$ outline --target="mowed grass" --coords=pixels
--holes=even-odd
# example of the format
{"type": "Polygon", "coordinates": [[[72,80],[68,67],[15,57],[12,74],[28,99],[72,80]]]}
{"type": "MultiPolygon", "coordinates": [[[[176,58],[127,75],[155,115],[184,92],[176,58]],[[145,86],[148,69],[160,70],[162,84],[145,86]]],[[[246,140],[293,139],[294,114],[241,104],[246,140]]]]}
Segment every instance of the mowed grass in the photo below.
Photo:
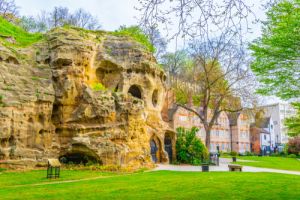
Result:
{"type": "MultiPolygon", "coordinates": [[[[28,200],[33,199],[53,199],[57,200],[64,199],[87,199],[91,200],[98,199],[140,199],[144,200],[151,199],[224,199],[273,199],[299,199],[300,195],[299,184],[300,186],[300,176],[270,173],[250,173],[228,172],[211,172],[207,173],[197,172],[183,172],[158,171],[154,172],[148,172],[116,176],[105,176],[101,179],[89,180],[85,181],[36,186],[30,185],[15,187],[11,185],[6,187],[4,182],[9,178],[9,173],[5,178],[1,178],[0,199],[24,199],[28,200]]],[[[21,178],[12,173],[16,183],[21,178]]],[[[31,178],[31,181],[27,181],[26,184],[37,181],[31,178]]],[[[62,175],[67,171],[62,171],[62,175]]],[[[34,172],[27,172],[31,174],[34,172]]]]}
{"type": "Polygon", "coordinates": [[[3,41],[5,45],[11,46],[24,47],[28,46],[39,41],[43,38],[43,35],[39,33],[29,33],[27,32],[21,28],[7,21],[1,17],[0,18],[0,40],[2,40],[3,41]],[[9,42],[5,40],[5,37],[13,37],[13,39],[17,42],[14,44],[9,42]]]}
{"type": "Polygon", "coordinates": [[[65,170],[61,173],[61,177],[58,179],[47,179],[46,176],[46,170],[32,170],[34,171],[20,172],[4,172],[0,173],[0,191],[2,187],[6,187],[20,185],[43,183],[62,181],[71,180],[75,180],[89,178],[107,176],[117,175],[116,174],[110,173],[104,173],[95,171],[83,170],[65,170]]]}
{"type": "Polygon", "coordinates": [[[269,157],[265,156],[261,157],[255,156],[240,156],[242,157],[238,157],[237,160],[236,164],[240,164],[240,165],[257,167],[268,168],[285,170],[296,171],[300,171],[300,160],[299,160],[295,158],[274,157],[269,157]],[[239,162],[239,160],[247,160],[256,161],[254,162],[239,162]]]}

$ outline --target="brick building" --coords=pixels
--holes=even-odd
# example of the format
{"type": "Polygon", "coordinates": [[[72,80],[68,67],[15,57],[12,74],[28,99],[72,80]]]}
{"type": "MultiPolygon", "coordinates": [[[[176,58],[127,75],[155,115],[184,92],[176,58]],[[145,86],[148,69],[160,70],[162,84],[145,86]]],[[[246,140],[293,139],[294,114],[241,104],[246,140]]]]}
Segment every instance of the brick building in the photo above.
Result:
{"type": "MultiPolygon", "coordinates": [[[[211,132],[211,137],[210,152],[217,152],[218,147],[220,151],[229,152],[232,150],[241,153],[243,153],[247,151],[251,151],[250,144],[250,125],[253,121],[252,116],[248,112],[244,112],[229,114],[225,112],[221,112],[220,115],[213,126],[211,132]]],[[[162,113],[162,117],[165,121],[169,123],[171,127],[175,130],[179,127],[190,128],[195,127],[199,128],[197,135],[205,144],[205,138],[206,136],[204,127],[199,118],[192,112],[182,107],[176,106],[175,101],[175,97],[173,93],[169,91],[166,96],[165,102],[162,113]]],[[[191,108],[192,106],[191,102],[190,104],[191,108]]],[[[209,115],[210,118],[210,112],[209,115]]]]}

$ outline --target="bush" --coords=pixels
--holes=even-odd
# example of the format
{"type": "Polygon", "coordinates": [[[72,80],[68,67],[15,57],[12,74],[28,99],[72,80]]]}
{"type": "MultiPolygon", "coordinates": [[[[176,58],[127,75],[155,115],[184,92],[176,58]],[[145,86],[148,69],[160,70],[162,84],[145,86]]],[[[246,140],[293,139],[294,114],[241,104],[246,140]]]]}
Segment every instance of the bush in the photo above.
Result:
{"type": "Polygon", "coordinates": [[[254,153],[247,151],[245,152],[245,156],[254,156],[254,153]]]}
{"type": "Polygon", "coordinates": [[[229,154],[232,156],[235,157],[239,154],[237,152],[233,151],[229,154]]]}
{"type": "Polygon", "coordinates": [[[300,136],[296,136],[298,137],[295,137],[291,139],[289,139],[289,141],[287,145],[287,150],[288,154],[293,154],[298,155],[300,152],[300,136]]]}
{"type": "Polygon", "coordinates": [[[95,91],[105,91],[106,90],[105,86],[100,83],[96,83],[92,85],[92,89],[95,91]]]}
{"type": "Polygon", "coordinates": [[[290,158],[296,158],[298,157],[294,154],[291,154],[286,157],[290,158]]]}
{"type": "Polygon", "coordinates": [[[198,129],[194,127],[192,129],[188,130],[180,127],[181,128],[177,128],[177,139],[176,143],[177,161],[180,163],[184,163],[188,164],[199,165],[201,164],[201,160],[206,161],[208,158],[208,151],[207,149],[200,139],[196,137],[196,132],[197,134],[198,129]]]}

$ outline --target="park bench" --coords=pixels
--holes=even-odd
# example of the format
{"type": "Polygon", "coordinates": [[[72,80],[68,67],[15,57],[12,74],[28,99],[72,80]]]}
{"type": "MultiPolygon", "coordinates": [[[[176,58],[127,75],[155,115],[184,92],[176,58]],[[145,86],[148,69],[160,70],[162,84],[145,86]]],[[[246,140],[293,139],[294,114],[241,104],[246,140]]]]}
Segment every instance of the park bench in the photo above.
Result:
{"type": "Polygon", "coordinates": [[[240,171],[241,173],[242,169],[242,166],[241,165],[233,164],[229,164],[228,167],[229,167],[229,171],[240,171]]]}

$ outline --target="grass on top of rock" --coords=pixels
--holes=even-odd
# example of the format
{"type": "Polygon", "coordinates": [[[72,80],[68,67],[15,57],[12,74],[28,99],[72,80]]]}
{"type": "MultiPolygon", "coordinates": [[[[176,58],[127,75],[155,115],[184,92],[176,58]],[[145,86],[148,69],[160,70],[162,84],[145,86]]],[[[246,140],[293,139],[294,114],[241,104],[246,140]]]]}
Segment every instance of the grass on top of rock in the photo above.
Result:
{"type": "Polygon", "coordinates": [[[256,156],[239,156],[238,158],[237,156],[237,160],[236,164],[240,164],[240,165],[257,167],[268,168],[284,170],[296,171],[300,171],[300,160],[296,158],[277,157],[267,156],[260,156],[262,157],[256,156]],[[253,162],[239,162],[239,160],[246,160],[255,161],[253,162]]]}
{"type": "Polygon", "coordinates": [[[11,23],[4,19],[5,18],[0,17],[0,41],[2,41],[4,45],[8,46],[25,47],[37,42],[43,39],[43,35],[40,33],[30,33],[15,25],[11,23]]]}
{"type": "Polygon", "coordinates": [[[155,53],[156,49],[155,48],[151,43],[149,37],[145,34],[144,33],[138,26],[132,26],[128,27],[124,26],[121,26],[119,29],[114,32],[111,33],[118,36],[128,36],[130,37],[141,44],[142,45],[149,51],[153,53],[155,53]]]}
{"type": "Polygon", "coordinates": [[[48,199],[91,199],[107,199],[111,200],[116,199],[201,199],[226,199],[230,200],[249,199],[299,199],[300,193],[299,187],[300,183],[300,176],[282,174],[268,173],[212,172],[207,173],[195,172],[181,172],[159,171],[129,174],[117,176],[110,176],[104,175],[91,171],[67,171],[63,170],[61,173],[62,178],[54,181],[68,180],[78,180],[75,182],[55,183],[44,185],[31,185],[38,183],[44,183],[49,180],[44,179],[45,171],[17,173],[6,173],[0,174],[0,183],[1,187],[0,194],[2,200],[11,199],[24,199],[28,200],[39,199],[47,200],[48,199]],[[79,180],[78,179],[87,178],[87,180],[79,180]]]}

